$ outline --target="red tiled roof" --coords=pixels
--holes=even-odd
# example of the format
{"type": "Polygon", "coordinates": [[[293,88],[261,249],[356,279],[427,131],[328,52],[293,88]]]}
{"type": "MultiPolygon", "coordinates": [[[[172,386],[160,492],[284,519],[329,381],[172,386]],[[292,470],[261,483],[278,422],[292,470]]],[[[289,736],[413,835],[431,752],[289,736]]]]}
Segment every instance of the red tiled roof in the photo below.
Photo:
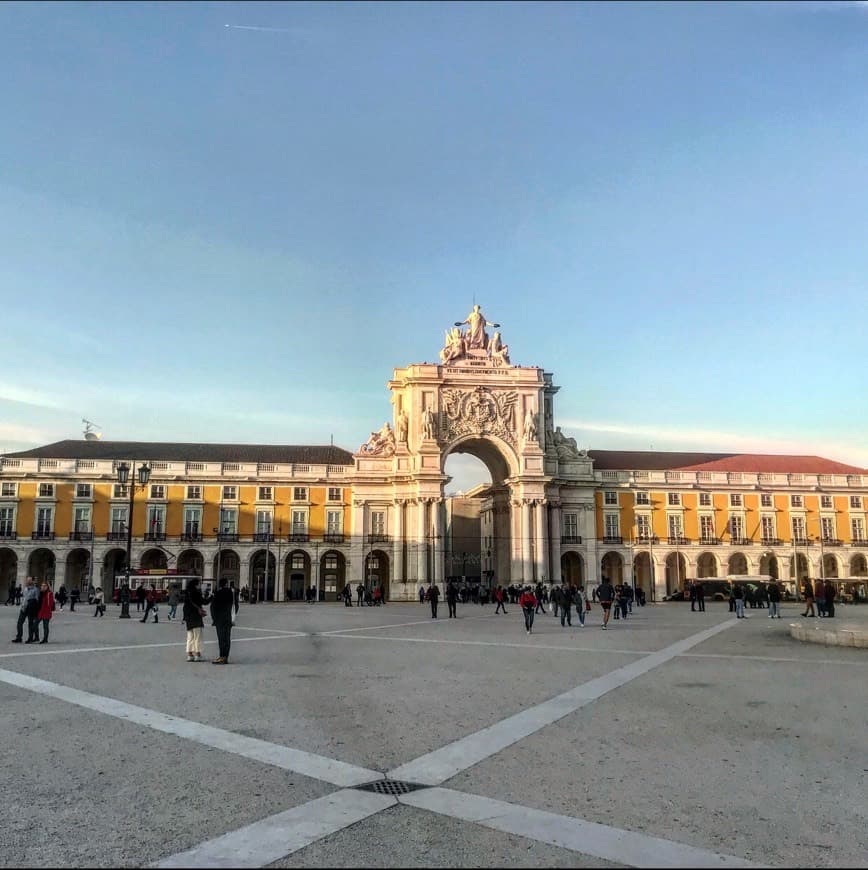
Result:
{"type": "Polygon", "coordinates": [[[664,452],[652,451],[620,451],[590,450],[589,455],[594,461],[595,470],[660,470],[721,471],[771,473],[863,474],[865,469],[820,457],[765,454],[664,452]]]}

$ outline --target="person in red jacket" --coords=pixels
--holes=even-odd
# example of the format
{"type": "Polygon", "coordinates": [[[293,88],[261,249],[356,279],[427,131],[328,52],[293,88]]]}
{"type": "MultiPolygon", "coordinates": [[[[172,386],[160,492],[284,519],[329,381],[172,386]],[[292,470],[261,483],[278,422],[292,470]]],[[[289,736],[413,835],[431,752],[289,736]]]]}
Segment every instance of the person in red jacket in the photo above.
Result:
{"type": "Polygon", "coordinates": [[[44,644],[48,642],[49,632],[49,624],[52,617],[55,604],[55,598],[47,582],[43,581],[40,589],[39,608],[37,614],[37,635],[38,633],[38,626],[41,622],[43,629],[43,638],[39,643],[44,644]]]}
{"type": "Polygon", "coordinates": [[[537,600],[532,591],[530,586],[526,586],[524,591],[519,598],[519,604],[523,611],[525,619],[526,629],[528,634],[532,633],[532,628],[537,600]]]}

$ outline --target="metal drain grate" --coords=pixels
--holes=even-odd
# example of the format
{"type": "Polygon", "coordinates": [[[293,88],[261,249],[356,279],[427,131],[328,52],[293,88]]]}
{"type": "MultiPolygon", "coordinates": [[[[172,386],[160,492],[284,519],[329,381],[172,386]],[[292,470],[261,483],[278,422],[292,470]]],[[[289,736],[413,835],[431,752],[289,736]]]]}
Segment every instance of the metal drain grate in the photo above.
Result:
{"type": "Polygon", "coordinates": [[[411,782],[383,779],[355,787],[359,790],[367,791],[385,795],[390,795],[394,796],[406,794],[413,791],[430,787],[426,785],[411,782]]]}

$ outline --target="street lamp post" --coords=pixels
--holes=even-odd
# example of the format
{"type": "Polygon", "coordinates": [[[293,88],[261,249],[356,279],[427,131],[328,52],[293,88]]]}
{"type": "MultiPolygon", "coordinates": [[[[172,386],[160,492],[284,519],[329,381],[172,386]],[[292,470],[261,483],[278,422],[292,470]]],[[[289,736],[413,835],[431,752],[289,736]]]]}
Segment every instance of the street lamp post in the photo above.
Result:
{"type": "MultiPolygon", "coordinates": [[[[125,560],[125,568],[126,584],[128,591],[130,586],[132,535],[135,491],[139,487],[144,488],[148,483],[150,476],[150,468],[142,462],[137,471],[138,484],[130,478],[131,467],[127,462],[122,462],[116,467],[118,481],[121,486],[129,486],[129,507],[127,521],[127,540],[125,560]]],[[[119,618],[130,618],[129,609],[129,597],[122,601],[122,611],[119,618]]],[[[112,584],[112,593],[114,586],[114,578],[112,584]]]]}

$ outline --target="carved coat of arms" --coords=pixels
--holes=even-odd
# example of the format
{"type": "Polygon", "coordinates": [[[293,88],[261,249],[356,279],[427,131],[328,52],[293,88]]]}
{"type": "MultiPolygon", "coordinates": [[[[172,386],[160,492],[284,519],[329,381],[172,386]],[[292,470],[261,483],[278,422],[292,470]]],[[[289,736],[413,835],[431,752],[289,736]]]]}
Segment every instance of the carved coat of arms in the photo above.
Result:
{"type": "Polygon", "coordinates": [[[516,444],[515,417],[515,410],[518,400],[518,393],[514,391],[493,391],[480,386],[472,390],[443,389],[441,395],[443,412],[442,417],[442,435],[447,440],[463,435],[480,435],[489,434],[498,436],[511,443],[516,444]]]}

